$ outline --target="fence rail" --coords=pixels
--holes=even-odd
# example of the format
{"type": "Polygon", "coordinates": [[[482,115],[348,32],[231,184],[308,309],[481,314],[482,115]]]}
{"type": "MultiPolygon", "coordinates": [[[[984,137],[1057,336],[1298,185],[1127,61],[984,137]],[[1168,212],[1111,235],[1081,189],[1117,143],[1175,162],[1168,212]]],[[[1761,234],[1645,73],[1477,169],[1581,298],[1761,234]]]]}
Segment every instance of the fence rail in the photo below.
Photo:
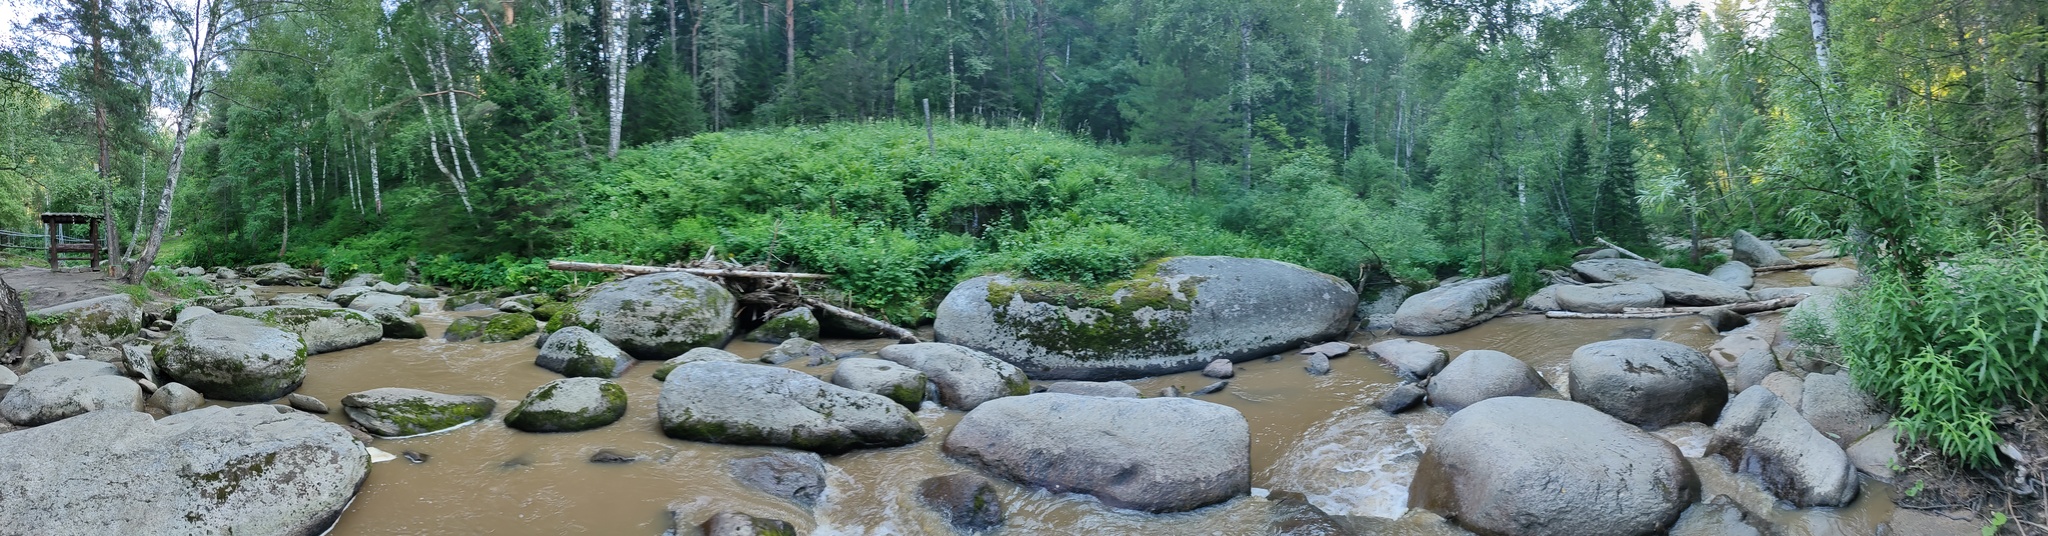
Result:
{"type": "MultiPolygon", "coordinates": [[[[5,230],[0,230],[0,248],[35,250],[47,250],[49,246],[49,235],[41,233],[28,233],[5,230]]],[[[81,244],[90,243],[91,239],[66,236],[59,234],[57,238],[57,244],[81,244]]]]}

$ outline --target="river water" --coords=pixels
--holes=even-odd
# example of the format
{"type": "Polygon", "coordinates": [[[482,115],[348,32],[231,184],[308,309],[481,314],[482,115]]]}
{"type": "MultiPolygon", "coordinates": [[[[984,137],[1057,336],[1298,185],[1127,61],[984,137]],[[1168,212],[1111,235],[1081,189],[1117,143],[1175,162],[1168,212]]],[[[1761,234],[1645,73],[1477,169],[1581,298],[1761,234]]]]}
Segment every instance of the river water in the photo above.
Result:
{"type": "MultiPolygon", "coordinates": [[[[430,312],[420,317],[432,336],[421,340],[387,340],[365,347],[311,356],[303,392],[338,409],[327,419],[345,423],[338,402],[349,393],[382,387],[407,387],[446,393],[487,395],[500,403],[493,418],[445,433],[374,442],[384,452],[424,454],[423,464],[401,459],[374,464],[364,488],[331,533],[337,535],[437,534],[563,534],[656,535],[672,528],[671,510],[693,525],[724,509],[782,519],[811,534],[949,534],[943,518],[918,504],[914,489],[923,478],[973,470],[940,453],[942,439],[963,414],[928,404],[916,414],[931,438],[914,445],[828,457],[828,491],[810,511],[742,485],[729,476],[728,462],[770,450],[673,440],[660,434],[654,408],[661,384],[649,376],[659,362],[638,362],[617,381],[629,392],[629,410],[621,422],[578,433],[534,434],[507,429],[499,419],[530,390],[562,376],[535,366],[532,339],[494,344],[443,342],[437,337],[453,318],[469,313],[430,312]],[[631,464],[598,464],[587,460],[604,448],[640,457],[631,464]]],[[[1226,391],[1201,398],[1239,409],[1251,424],[1253,487],[1304,493],[1317,507],[1354,524],[1402,534],[1442,534],[1441,526],[1366,525],[1376,518],[1401,518],[1421,451],[1446,416],[1430,408],[1391,417],[1370,407],[1397,380],[1362,351],[1333,360],[1331,375],[1308,376],[1298,355],[1242,362],[1226,391]]],[[[1054,494],[997,481],[1011,534],[1266,534],[1270,502],[1248,496],[1190,513],[1153,516],[1108,508],[1084,496],[1054,494]]],[[[1451,335],[1415,338],[1456,353],[1474,349],[1500,350],[1527,361],[1561,389],[1569,354],[1582,344],[1620,338],[1659,338],[1705,350],[1721,338],[1695,317],[1652,320],[1558,320],[1526,315],[1501,318],[1451,335]]],[[[1892,513],[1891,488],[1869,480],[1856,503],[1838,509],[1792,509],[1779,506],[1752,477],[1732,475],[1719,459],[1694,459],[1704,484],[1703,499],[1726,493],[1788,534],[1871,535],[1892,513]]],[[[1149,396],[1171,385],[1191,391],[1216,381],[1191,372],[1131,381],[1149,396]]],[[[1711,429],[1691,424],[1656,432],[1696,457],[1711,429]]],[[[833,352],[874,351],[888,340],[825,340],[833,352]]],[[[735,342],[728,350],[752,358],[770,346],[735,342]]],[[[829,375],[832,366],[803,367],[800,360],[786,366],[815,375],[829,375]]],[[[1362,332],[1351,341],[1363,345],[1389,336],[1362,332]]],[[[1783,276],[1773,276],[1774,287],[1801,283],[1783,276]]]]}

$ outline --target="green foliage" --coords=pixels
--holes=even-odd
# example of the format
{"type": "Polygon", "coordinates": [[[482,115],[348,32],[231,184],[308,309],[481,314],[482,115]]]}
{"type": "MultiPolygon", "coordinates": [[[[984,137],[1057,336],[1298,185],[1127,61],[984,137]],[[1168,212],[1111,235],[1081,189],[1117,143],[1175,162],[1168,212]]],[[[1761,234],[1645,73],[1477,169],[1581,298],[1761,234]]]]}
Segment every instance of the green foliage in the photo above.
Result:
{"type": "Polygon", "coordinates": [[[143,286],[149,291],[160,293],[176,299],[188,299],[213,294],[215,290],[212,284],[198,277],[176,275],[168,271],[160,270],[153,270],[145,275],[143,286]]]}
{"type": "Polygon", "coordinates": [[[1896,424],[1907,437],[1925,442],[1969,465],[1986,465],[1997,461],[1993,416],[2001,405],[2039,399],[2048,393],[2048,356],[2039,351],[2048,328],[2048,272],[2024,267],[2048,266],[2048,242],[2031,226],[2021,225],[1998,231],[1973,248],[1944,262],[1942,268],[1917,277],[1884,270],[1872,273],[1870,286],[1842,304],[1841,331],[1834,338],[1859,386],[1900,408],[1896,424]]]}
{"type": "Polygon", "coordinates": [[[47,328],[59,325],[64,322],[64,317],[60,315],[49,315],[35,314],[31,313],[26,316],[26,321],[29,326],[36,328],[47,328]]]}

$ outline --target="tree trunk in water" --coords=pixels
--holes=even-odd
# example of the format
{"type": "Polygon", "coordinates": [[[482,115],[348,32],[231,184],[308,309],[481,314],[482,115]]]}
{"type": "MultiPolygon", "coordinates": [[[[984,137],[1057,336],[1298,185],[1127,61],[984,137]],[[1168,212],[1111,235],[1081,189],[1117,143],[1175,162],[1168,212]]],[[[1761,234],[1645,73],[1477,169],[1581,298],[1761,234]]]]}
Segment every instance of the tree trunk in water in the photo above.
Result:
{"type": "Polygon", "coordinates": [[[1816,53],[1816,61],[1823,77],[1831,77],[1830,60],[1830,51],[1828,35],[1828,23],[1827,0],[1806,0],[1808,10],[1812,36],[1816,53]]]}
{"type": "Polygon", "coordinates": [[[27,336],[26,312],[18,293],[9,285],[4,280],[0,280],[0,354],[10,354],[27,336]]]}
{"type": "Polygon", "coordinates": [[[610,0],[610,15],[607,19],[606,38],[605,46],[608,58],[608,67],[609,135],[607,149],[607,159],[616,159],[619,150],[622,128],[626,64],[625,57],[626,39],[625,0],[610,0]]]}

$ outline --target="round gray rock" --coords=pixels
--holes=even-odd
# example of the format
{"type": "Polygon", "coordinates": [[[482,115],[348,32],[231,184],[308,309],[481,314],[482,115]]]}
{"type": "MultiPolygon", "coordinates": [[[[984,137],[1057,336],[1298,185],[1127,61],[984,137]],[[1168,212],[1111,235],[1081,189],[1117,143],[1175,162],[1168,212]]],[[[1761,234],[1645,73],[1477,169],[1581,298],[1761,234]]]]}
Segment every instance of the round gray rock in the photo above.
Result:
{"type": "Polygon", "coordinates": [[[774,344],[793,339],[819,339],[822,326],[810,307],[800,307],[772,316],[743,338],[748,341],[774,344]]]}
{"type": "Polygon", "coordinates": [[[1820,432],[1845,448],[1863,436],[1884,426],[1891,417],[1878,409],[1878,402],[1872,397],[1858,389],[1847,372],[1832,374],[1808,374],[1804,378],[1798,410],[1820,432]]]}
{"type": "Polygon", "coordinates": [[[919,485],[919,501],[936,511],[957,530],[969,532],[993,529],[1002,525],[1004,517],[1003,506],[999,495],[993,484],[988,479],[969,473],[957,473],[925,479],[919,485]]]}
{"type": "Polygon", "coordinates": [[[908,408],[916,409],[925,399],[927,376],[917,370],[898,363],[870,358],[849,358],[839,360],[831,378],[832,384],[853,390],[885,396],[908,408]]]}
{"type": "Polygon", "coordinates": [[[383,305],[371,308],[367,312],[381,323],[384,337],[396,339],[420,339],[425,337],[427,333],[425,328],[410,314],[393,305],[383,305]]]}
{"type": "Polygon", "coordinates": [[[1749,288],[1754,285],[1754,271],[1752,267],[1739,261],[1730,261],[1714,268],[1709,272],[1708,276],[1738,287],[1749,288]]]}
{"type": "Polygon", "coordinates": [[[737,355],[720,349],[707,347],[692,348],[681,355],[665,361],[653,371],[653,377],[657,380],[665,380],[669,373],[681,365],[693,362],[704,361],[716,361],[740,363],[749,361],[737,355]]]}
{"type": "Polygon", "coordinates": [[[585,377],[554,380],[532,391],[505,416],[505,422],[508,427],[529,432],[572,432],[598,428],[615,422],[625,414],[628,408],[628,397],[623,387],[609,380],[585,377]]]}
{"type": "Polygon", "coordinates": [[[1440,347],[1407,339],[1391,339],[1374,343],[1365,347],[1368,354],[1391,367],[1403,378],[1412,381],[1419,381],[1435,375],[1445,367],[1448,361],[1448,354],[1440,347]]]}
{"type": "Polygon", "coordinates": [[[178,322],[166,340],[155,348],[156,369],[159,374],[192,388],[212,399],[246,402],[262,402],[277,399],[297,389],[305,375],[306,348],[300,336],[245,317],[215,314],[178,322]]]}
{"type": "Polygon", "coordinates": [[[722,285],[692,274],[669,272],[638,276],[594,286],[592,292],[549,321],[552,327],[581,326],[601,335],[629,354],[640,359],[667,359],[695,347],[716,345],[732,334],[735,299],[722,285]]]}
{"type": "Polygon", "coordinates": [[[1180,512],[1222,502],[1249,492],[1249,428],[1242,414],[1230,407],[1188,398],[1129,399],[1042,393],[988,401],[966,415],[943,442],[946,454],[1009,480],[1054,491],[1090,494],[1113,507],[1153,512],[1180,512]]]}
{"type": "Polygon", "coordinates": [[[1573,536],[1593,534],[1653,534],[1669,528],[1699,495],[1700,481],[1676,447],[1637,428],[1584,405],[1568,401],[1522,397],[1499,397],[1480,402],[1453,414],[1435,434],[1410,491],[1412,499],[1478,533],[1535,536],[1573,536]]]}
{"type": "Polygon", "coordinates": [[[47,343],[52,351],[60,355],[69,352],[83,353],[87,348],[113,346],[133,341],[143,329],[143,315],[140,302],[124,293],[105,296],[67,303],[27,312],[29,316],[52,319],[51,323],[31,324],[27,327],[29,338],[47,343]]]}
{"type": "Polygon", "coordinates": [[[1214,359],[1248,360],[1295,348],[1304,342],[1329,340],[1349,329],[1357,294],[1343,280],[1279,261],[1225,257],[1174,257],[1140,270],[1137,278],[1083,290],[1070,285],[1023,280],[1002,275],[978,277],[958,284],[937,308],[934,326],[937,340],[980,350],[1017,366],[1035,378],[1098,380],[1128,379],[1201,369],[1214,359]]]}
{"type": "Polygon", "coordinates": [[[1767,489],[1779,498],[1800,507],[1829,507],[1846,505],[1856,497],[1859,482],[1856,470],[1843,449],[1815,428],[1793,408],[1764,386],[1755,386],[1742,391],[1724,410],[1706,451],[1725,457],[1733,466],[1758,475],[1767,489]]]}
{"type": "Polygon", "coordinates": [[[1394,314],[1394,329],[1396,333],[1411,336],[1439,335],[1458,331],[1480,324],[1503,312],[1512,305],[1510,278],[1504,275],[1485,279],[1468,280],[1440,287],[1409,297],[1394,314]]]}
{"type": "Polygon", "coordinates": [[[1751,295],[1746,289],[1708,276],[1687,270],[1664,267],[1655,263],[1626,259],[1605,259],[1575,262],[1572,266],[1573,270],[1589,281],[1618,283],[1625,282],[1642,283],[1656,288],[1663,293],[1668,304],[1697,306],[1719,305],[1751,301],[1751,295]]]}
{"type": "Polygon", "coordinates": [[[298,412],[280,412],[270,404],[233,408],[212,407],[153,420],[147,413],[120,410],[94,412],[42,427],[0,435],[0,474],[32,477],[0,478],[0,532],[49,536],[120,534],[170,534],[203,535],[254,534],[312,536],[326,532],[352,499],[368,473],[369,461],[365,449],[341,427],[298,412]]]}
{"type": "Polygon", "coordinates": [[[1456,411],[1490,398],[1509,396],[1527,396],[1549,388],[1547,382],[1532,368],[1520,360],[1502,352],[1487,350],[1471,350],[1461,354],[1447,365],[1431,380],[1427,389],[1430,406],[1456,411]]]}
{"type": "Polygon", "coordinates": [[[0,417],[20,426],[39,426],[96,410],[118,408],[137,410],[142,408],[143,394],[138,384],[122,375],[115,365],[91,360],[72,360],[41,367],[21,376],[17,384],[0,401],[0,417]]]}
{"type": "Polygon", "coordinates": [[[925,438],[925,431],[908,410],[889,398],[836,386],[795,370],[762,365],[701,360],[676,367],[663,383],[657,411],[664,433],[673,438],[716,443],[781,446],[830,454],[837,454],[860,448],[892,447],[913,443],[925,438]]]}
{"type": "Polygon", "coordinates": [[[348,302],[347,307],[351,309],[366,312],[384,306],[394,307],[407,315],[420,315],[420,307],[417,301],[411,297],[380,292],[371,291],[359,294],[348,302]]]}
{"type": "Polygon", "coordinates": [[[488,417],[495,407],[495,401],[488,397],[473,395],[451,395],[406,388],[380,388],[346,395],[341,402],[345,413],[351,421],[361,425],[366,431],[383,437],[405,437],[445,430],[488,417]]]}
{"type": "Polygon", "coordinates": [[[987,354],[965,347],[944,343],[893,344],[879,350],[879,358],[918,370],[939,386],[940,402],[947,407],[960,410],[970,410],[987,401],[1002,397],[1028,394],[1031,390],[1029,380],[1021,369],[987,354]]]}
{"type": "Polygon", "coordinates": [[[1062,381],[1046,384],[1044,392],[1071,394],[1075,395],[1122,398],[1141,398],[1141,392],[1135,387],[1125,382],[1096,382],[1074,381],[1062,381]]]}
{"type": "Polygon", "coordinates": [[[735,479],[748,486],[774,496],[793,501],[807,508],[815,505],[825,491],[827,484],[825,463],[818,454],[810,452],[779,452],[770,455],[732,460],[728,467],[735,479]]]}
{"type": "Polygon", "coordinates": [[[1674,342],[1646,339],[1625,339],[1587,344],[1574,351],[1569,363],[1571,399],[1635,425],[1656,428],[1683,422],[1712,423],[1729,397],[1726,380],[1710,358],[1695,349],[1674,342]]]}
{"type": "Polygon", "coordinates": [[[183,413],[197,409],[204,405],[205,399],[200,393],[182,384],[173,382],[162,385],[156,392],[150,395],[146,402],[147,406],[160,409],[171,415],[183,413]]]}
{"type": "Polygon", "coordinates": [[[566,327],[549,335],[536,358],[535,365],[572,377],[613,378],[620,377],[635,360],[606,339],[582,327],[566,327]]]}
{"type": "Polygon", "coordinates": [[[1862,274],[1855,269],[1835,267],[1815,270],[1809,275],[1814,286],[1837,288],[1852,288],[1862,284],[1862,274]]]}
{"type": "Polygon", "coordinates": [[[1756,267],[1764,267],[1795,264],[1797,263],[1785,256],[1774,247],[1744,230],[1737,230],[1731,239],[1732,259],[1756,267]]]}
{"type": "Polygon", "coordinates": [[[330,307],[281,306],[233,308],[223,314],[259,320],[265,324],[300,336],[306,344],[308,353],[317,354],[362,346],[377,342],[384,337],[384,325],[377,318],[363,311],[330,307]]]}
{"type": "Polygon", "coordinates": [[[367,286],[344,285],[331,291],[327,295],[327,300],[340,305],[347,306],[351,304],[352,300],[363,295],[375,291],[371,287],[367,286]]]}
{"type": "Polygon", "coordinates": [[[1622,283],[1618,284],[1570,286],[1558,288],[1556,295],[1557,302],[1564,310],[1588,313],[1620,313],[1631,307],[1662,307],[1664,303],[1664,293],[1653,286],[1636,283],[1622,283]]]}

